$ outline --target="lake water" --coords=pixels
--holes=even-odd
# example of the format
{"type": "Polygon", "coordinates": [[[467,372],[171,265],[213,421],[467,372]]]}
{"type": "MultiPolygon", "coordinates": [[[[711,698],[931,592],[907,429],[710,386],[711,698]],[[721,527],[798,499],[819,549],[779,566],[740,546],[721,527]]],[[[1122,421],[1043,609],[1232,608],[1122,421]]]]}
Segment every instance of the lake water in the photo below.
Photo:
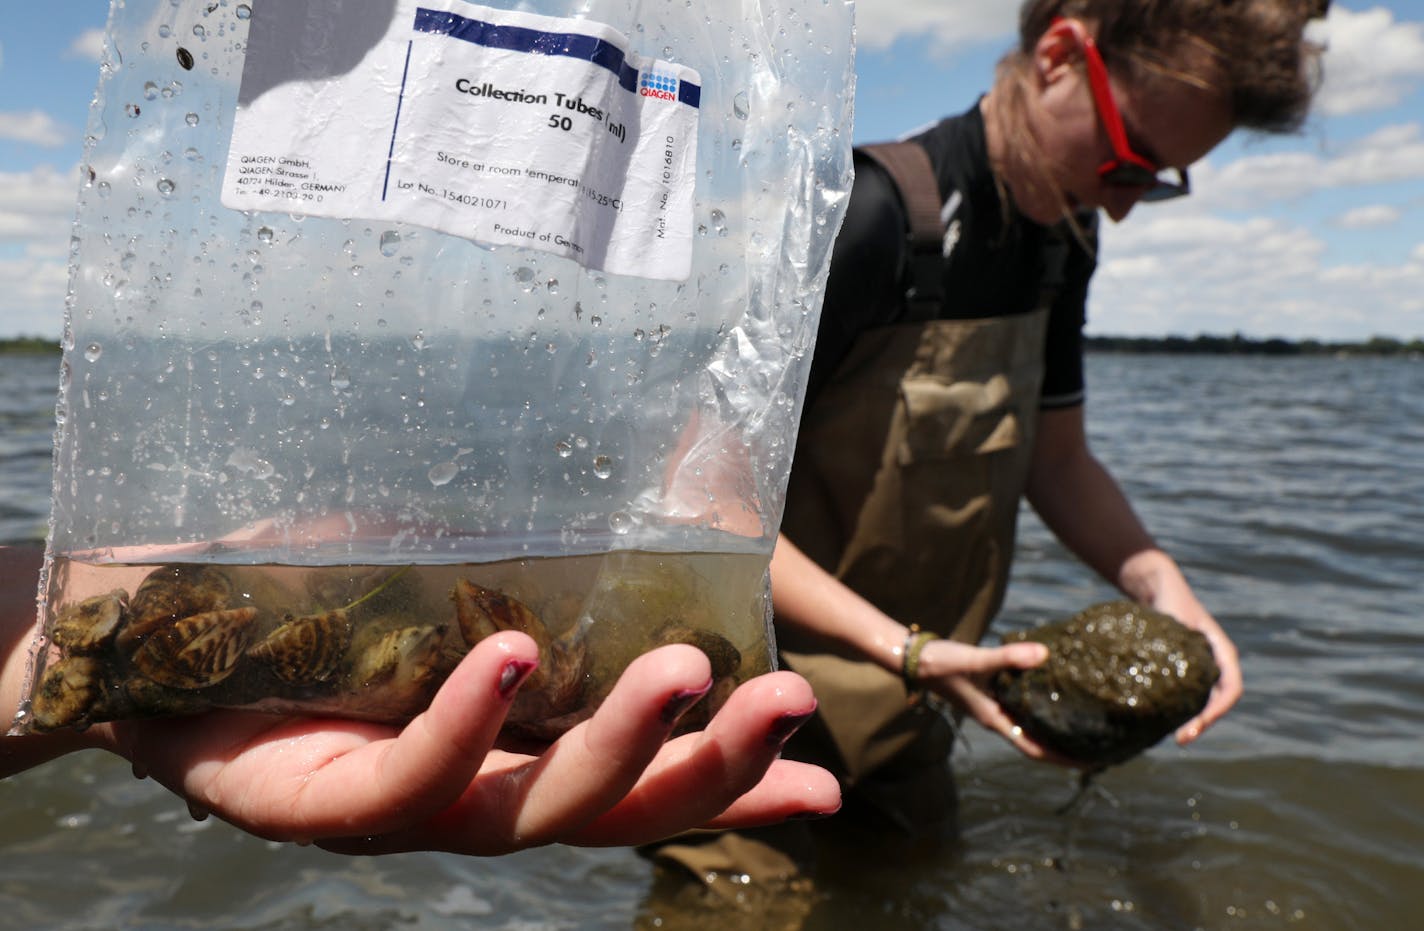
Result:
{"type": "MultiPolygon", "coordinates": [[[[1094,448],[1122,480],[1139,511],[1242,650],[1247,692],[1237,708],[1190,749],[1165,744],[1099,778],[1100,787],[1069,815],[1056,813],[1075,791],[1070,774],[1027,762],[981,731],[971,729],[953,758],[962,781],[961,836],[953,846],[918,862],[848,865],[832,871],[803,927],[817,929],[1416,928],[1424,902],[1424,366],[1422,360],[1103,355],[1089,357],[1090,429],[1094,448]]],[[[678,922],[646,907],[653,871],[631,851],[550,848],[487,861],[426,853],[360,860],[255,839],[214,820],[194,822],[182,802],[113,757],[82,753],[0,783],[0,928],[99,929],[673,928],[678,922]]],[[[20,358],[0,364],[0,539],[42,538],[46,515],[56,360],[20,358]]],[[[1035,624],[1111,595],[1026,513],[1013,585],[998,630],[1035,624]]],[[[692,918],[701,927],[763,927],[761,913],[746,911],[692,918]]]]}

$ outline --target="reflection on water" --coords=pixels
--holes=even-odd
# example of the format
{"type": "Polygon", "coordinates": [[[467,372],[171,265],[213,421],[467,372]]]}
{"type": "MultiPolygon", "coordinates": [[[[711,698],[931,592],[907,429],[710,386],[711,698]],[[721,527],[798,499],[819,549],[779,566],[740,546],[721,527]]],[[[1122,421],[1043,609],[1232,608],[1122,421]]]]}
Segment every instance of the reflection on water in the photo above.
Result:
{"type": "Polygon", "coordinates": [[[18,541],[44,538],[48,518],[56,395],[59,379],[59,355],[19,355],[0,356],[0,541],[18,541]]]}
{"type": "MultiPolygon", "coordinates": [[[[1413,926],[1424,900],[1424,683],[1419,581],[1424,565],[1424,362],[1405,360],[1182,358],[1101,355],[1089,358],[1091,437],[1165,547],[1174,553],[1242,651],[1248,693],[1235,711],[1190,749],[1165,745],[1100,777],[1101,789],[1068,817],[1054,813],[1075,791],[1072,775],[1022,761],[986,733],[971,727],[955,756],[962,789],[960,838],[922,862],[833,859],[804,926],[811,928],[1375,928],[1413,926]]],[[[1,928],[623,928],[651,923],[642,905],[653,878],[650,867],[630,851],[550,848],[489,861],[425,854],[344,860],[315,849],[264,843],[214,821],[194,822],[182,802],[115,759],[81,754],[0,784],[1,928]]],[[[1000,629],[1031,625],[1109,595],[1027,514],[1015,578],[1000,629]]],[[[12,453],[16,435],[47,438],[55,367],[47,362],[0,397],[32,399],[29,426],[5,416],[0,507],[9,539],[33,538],[43,522],[47,453],[12,453]]],[[[719,926],[758,927],[761,913],[747,909],[719,926]]]]}

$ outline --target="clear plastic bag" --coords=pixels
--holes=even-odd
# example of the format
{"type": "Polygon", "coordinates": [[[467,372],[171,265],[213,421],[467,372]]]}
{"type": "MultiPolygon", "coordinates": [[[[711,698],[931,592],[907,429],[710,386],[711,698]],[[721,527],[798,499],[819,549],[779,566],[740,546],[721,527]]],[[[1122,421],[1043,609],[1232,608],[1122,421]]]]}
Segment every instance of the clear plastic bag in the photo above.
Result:
{"type": "Polygon", "coordinates": [[[587,715],[632,655],[680,639],[704,647],[726,686],[771,668],[767,577],[830,252],[850,185],[851,4],[805,0],[646,5],[610,0],[475,5],[465,0],[266,0],[212,3],[130,0],[115,4],[91,126],[76,226],[59,411],[53,510],[29,690],[15,732],[232,706],[398,720],[417,712],[471,641],[497,628],[525,629],[541,641],[543,683],[522,688],[512,725],[544,737],[587,715]]]}

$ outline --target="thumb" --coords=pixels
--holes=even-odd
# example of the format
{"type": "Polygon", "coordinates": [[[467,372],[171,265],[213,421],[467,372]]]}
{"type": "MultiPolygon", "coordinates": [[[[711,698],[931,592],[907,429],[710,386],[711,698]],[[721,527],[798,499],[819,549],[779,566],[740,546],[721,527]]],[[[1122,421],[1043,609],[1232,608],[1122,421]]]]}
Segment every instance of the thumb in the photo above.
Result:
{"type": "Polygon", "coordinates": [[[1001,667],[1009,667],[1023,669],[1031,668],[1039,665],[1046,661],[1049,655],[1049,650],[1044,644],[1033,642],[1020,642],[1012,644],[1008,644],[998,648],[1001,667]]]}

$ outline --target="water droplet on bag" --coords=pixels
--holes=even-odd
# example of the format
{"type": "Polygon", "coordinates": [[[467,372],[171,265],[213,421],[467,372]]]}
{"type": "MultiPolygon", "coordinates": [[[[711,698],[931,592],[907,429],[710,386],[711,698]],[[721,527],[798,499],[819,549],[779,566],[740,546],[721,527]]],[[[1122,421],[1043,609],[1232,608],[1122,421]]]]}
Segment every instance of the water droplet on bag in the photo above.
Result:
{"type": "Polygon", "coordinates": [[[555,449],[558,455],[562,458],[567,458],[571,456],[573,452],[573,448],[572,444],[565,440],[561,440],[555,443],[555,449]]]}
{"type": "Polygon", "coordinates": [[[158,88],[155,82],[149,81],[144,84],[143,93],[145,99],[150,100],[156,99],[158,95],[158,88]]]}
{"type": "Polygon", "coordinates": [[[102,345],[96,342],[92,342],[85,347],[84,354],[84,358],[90,363],[98,361],[102,354],[102,345]]]}
{"type": "Polygon", "coordinates": [[[613,467],[613,461],[609,456],[603,455],[598,455],[593,462],[593,472],[595,476],[601,479],[608,479],[612,473],[613,467]]]}
{"type": "Polygon", "coordinates": [[[199,115],[190,111],[185,117],[186,123],[190,126],[196,126],[200,121],[199,115]]]}
{"type": "Polygon", "coordinates": [[[622,511],[615,511],[609,515],[609,526],[613,533],[620,535],[627,535],[634,527],[636,522],[634,518],[626,512],[622,511]]]}
{"type": "Polygon", "coordinates": [[[258,480],[264,480],[272,477],[276,472],[275,467],[268,461],[264,459],[253,450],[242,448],[233,450],[226,461],[227,465],[258,480]]]}
{"type": "Polygon", "coordinates": [[[264,226],[257,230],[257,237],[259,241],[264,244],[272,244],[274,237],[274,232],[270,227],[264,226]]]}
{"type": "Polygon", "coordinates": [[[460,469],[459,465],[454,461],[437,464],[428,471],[428,478],[432,485],[438,487],[445,485],[454,479],[460,469]]]}
{"type": "Polygon", "coordinates": [[[399,250],[401,239],[400,234],[393,230],[389,230],[382,233],[379,241],[381,254],[388,257],[395,255],[399,250]]]}
{"type": "Polygon", "coordinates": [[[239,20],[248,20],[251,16],[251,7],[247,4],[239,4],[236,8],[235,12],[236,16],[239,20]]]}
{"type": "Polygon", "coordinates": [[[339,391],[343,391],[351,388],[351,381],[349,371],[345,366],[337,368],[332,374],[330,378],[330,383],[332,388],[339,391]]]}
{"type": "Polygon", "coordinates": [[[724,236],[727,234],[726,217],[722,211],[714,208],[710,213],[710,219],[713,231],[720,236],[724,236]]]}
{"type": "Polygon", "coordinates": [[[747,120],[750,112],[750,105],[749,96],[746,91],[740,91],[733,97],[733,113],[738,119],[747,120]]]}
{"type": "Polygon", "coordinates": [[[165,196],[171,196],[176,189],[176,185],[171,179],[163,178],[158,181],[156,186],[159,193],[165,196]]]}

